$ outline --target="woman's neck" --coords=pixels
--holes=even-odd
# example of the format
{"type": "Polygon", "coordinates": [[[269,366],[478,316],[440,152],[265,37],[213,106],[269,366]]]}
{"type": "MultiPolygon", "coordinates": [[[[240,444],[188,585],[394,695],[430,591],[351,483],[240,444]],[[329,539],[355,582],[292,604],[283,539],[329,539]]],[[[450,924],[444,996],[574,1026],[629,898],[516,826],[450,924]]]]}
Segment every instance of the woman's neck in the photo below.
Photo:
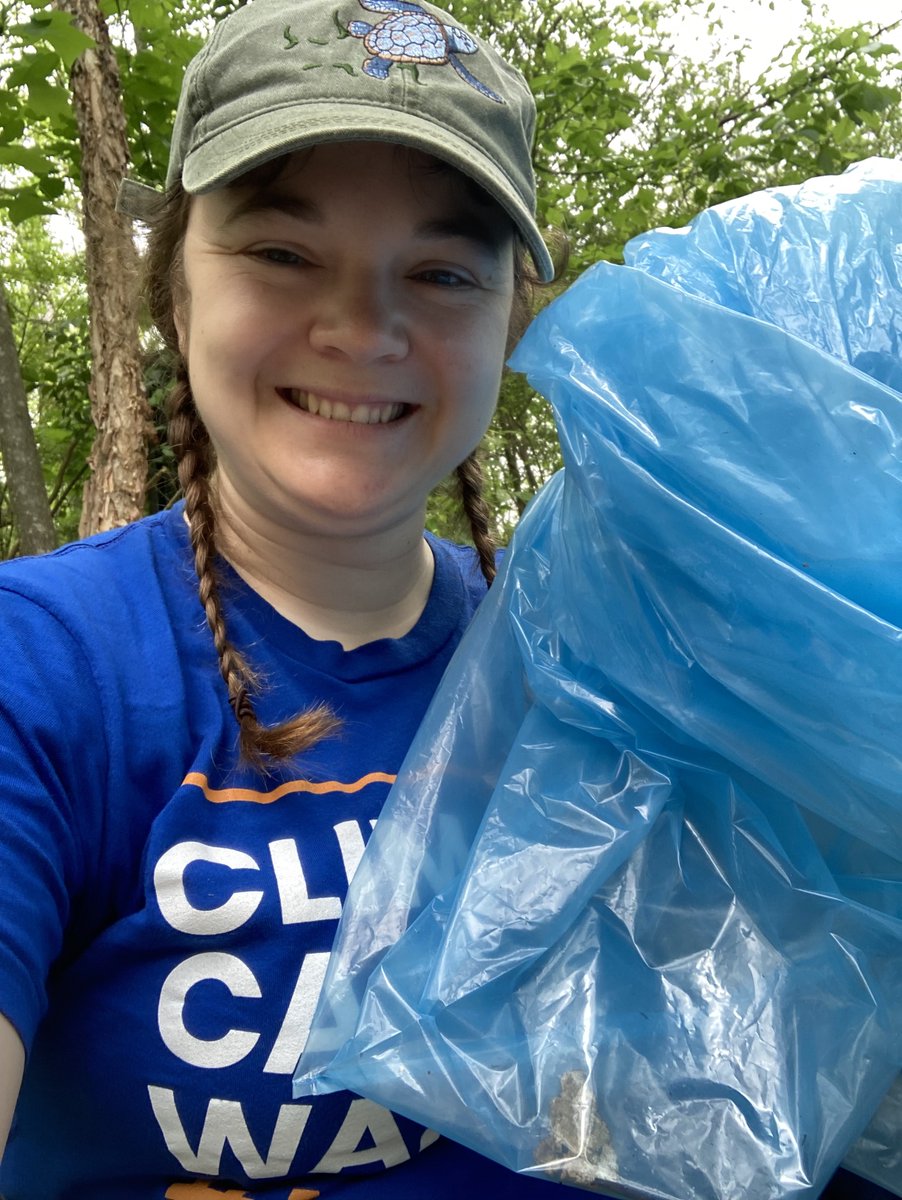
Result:
{"type": "Polygon", "coordinates": [[[435,564],[422,532],[422,515],[404,525],[360,536],[328,538],[291,529],[254,517],[245,517],[230,503],[220,506],[217,528],[217,547],[243,580],[286,618],[315,639],[338,641],[346,651],[382,638],[398,638],[410,631],[419,619],[429,599],[435,564]]]}

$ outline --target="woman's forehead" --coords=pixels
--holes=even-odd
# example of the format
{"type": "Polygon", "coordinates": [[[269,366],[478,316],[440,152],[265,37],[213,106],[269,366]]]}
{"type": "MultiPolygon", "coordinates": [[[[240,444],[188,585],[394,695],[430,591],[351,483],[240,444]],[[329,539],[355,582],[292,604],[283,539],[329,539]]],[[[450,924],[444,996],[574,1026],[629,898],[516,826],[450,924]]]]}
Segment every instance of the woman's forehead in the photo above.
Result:
{"type": "Polygon", "coordinates": [[[430,154],[402,144],[372,141],[336,141],[304,149],[260,165],[220,191],[220,198],[230,208],[254,207],[254,196],[302,196],[309,187],[328,193],[331,185],[346,185],[355,191],[363,180],[383,180],[406,190],[426,208],[441,202],[454,212],[478,214],[478,223],[489,230],[494,241],[503,242],[514,233],[513,223],[498,203],[471,179],[454,167],[430,154]]]}

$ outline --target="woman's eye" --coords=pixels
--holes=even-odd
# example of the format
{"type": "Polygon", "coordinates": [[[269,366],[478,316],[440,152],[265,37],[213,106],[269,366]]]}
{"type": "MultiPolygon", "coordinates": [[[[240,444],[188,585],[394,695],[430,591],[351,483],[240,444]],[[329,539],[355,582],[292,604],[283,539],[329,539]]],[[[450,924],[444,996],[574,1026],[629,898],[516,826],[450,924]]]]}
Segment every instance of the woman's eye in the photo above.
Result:
{"type": "Polygon", "coordinates": [[[264,261],[282,265],[299,265],[305,261],[301,255],[294,251],[289,250],[283,247],[266,247],[253,251],[254,256],[264,261]]]}
{"type": "Polygon", "coordinates": [[[421,281],[445,288],[456,289],[474,286],[471,278],[463,273],[449,268],[436,267],[424,269],[417,273],[417,278],[421,281]]]}

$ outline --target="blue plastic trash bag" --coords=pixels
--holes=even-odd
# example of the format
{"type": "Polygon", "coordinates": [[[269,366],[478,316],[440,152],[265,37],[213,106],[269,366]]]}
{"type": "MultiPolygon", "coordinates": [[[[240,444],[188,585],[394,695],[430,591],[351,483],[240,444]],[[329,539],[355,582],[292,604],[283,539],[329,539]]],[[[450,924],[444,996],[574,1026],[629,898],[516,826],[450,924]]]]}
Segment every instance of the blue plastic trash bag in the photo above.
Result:
{"type": "Polygon", "coordinates": [[[815,1197],[873,1117],[849,1164],[886,1186],[901,1185],[898,1098],[874,1116],[902,1064],[902,395],[902,165],[873,159],[840,177],[765,192],[705,212],[687,231],[658,231],[630,244],[625,268],[599,263],[537,318],[512,361],[555,406],[565,465],[523,516],[499,577],[447,672],[356,873],[296,1083],[296,1096],[347,1087],[435,1128],[514,1169],[610,1195],[661,1200],[815,1197]]]}

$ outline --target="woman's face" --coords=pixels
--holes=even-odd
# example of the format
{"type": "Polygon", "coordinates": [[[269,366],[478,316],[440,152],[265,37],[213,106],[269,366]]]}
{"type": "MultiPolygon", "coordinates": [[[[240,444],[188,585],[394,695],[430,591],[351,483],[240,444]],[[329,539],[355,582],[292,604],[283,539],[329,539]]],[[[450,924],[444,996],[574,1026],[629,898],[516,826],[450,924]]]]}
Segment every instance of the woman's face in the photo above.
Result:
{"type": "Polygon", "coordinates": [[[513,295],[514,251],[511,225],[498,209],[469,194],[460,176],[419,153],[380,143],[335,143],[298,155],[270,185],[231,187],[193,199],[184,244],[185,297],[176,319],[195,401],[217,452],[220,498],[226,508],[282,526],[335,536],[369,533],[408,522],[421,524],[427,494],[477,446],[492,416],[499,388],[513,295]]]}

